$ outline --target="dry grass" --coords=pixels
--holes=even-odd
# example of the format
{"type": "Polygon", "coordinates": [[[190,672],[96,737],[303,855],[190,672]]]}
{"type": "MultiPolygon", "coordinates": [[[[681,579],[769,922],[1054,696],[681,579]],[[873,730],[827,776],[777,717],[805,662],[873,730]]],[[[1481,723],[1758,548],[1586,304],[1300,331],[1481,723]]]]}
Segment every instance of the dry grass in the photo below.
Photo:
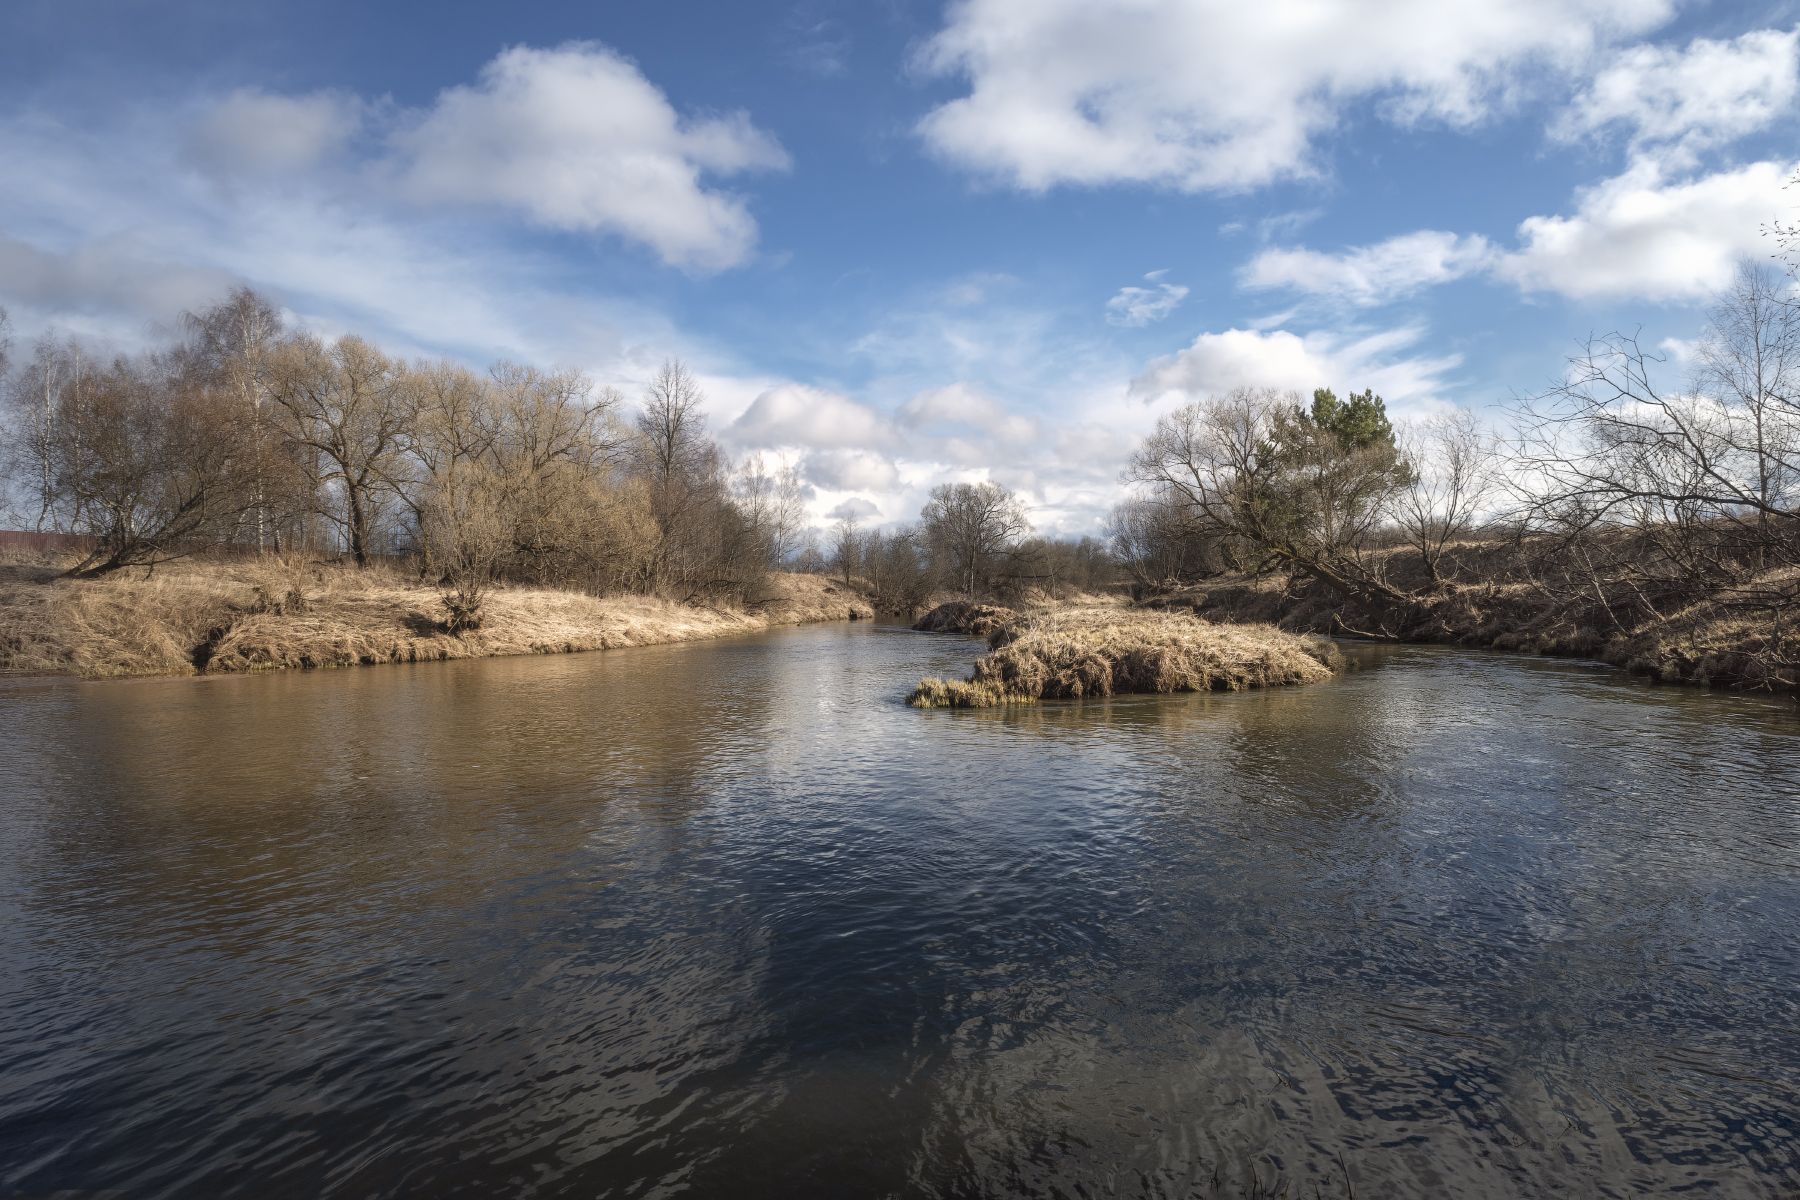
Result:
{"type": "Polygon", "coordinates": [[[812,576],[776,576],[754,611],[699,607],[646,597],[598,597],[551,589],[501,588],[490,594],[481,629],[457,637],[442,631],[440,591],[392,568],[353,569],[332,565],[271,559],[169,563],[148,576],[133,570],[97,580],[68,580],[40,562],[0,563],[0,670],[102,677],[235,672],[580,651],[703,639],[810,621],[873,618],[866,599],[829,581],[812,576]]]}
{"type": "Polygon", "coordinates": [[[1019,620],[1020,616],[1015,610],[997,605],[981,604],[960,600],[953,600],[936,605],[911,625],[916,631],[953,633],[987,637],[996,631],[1019,620]]]}
{"type": "MultiPolygon", "coordinates": [[[[1223,576],[1145,602],[1172,611],[1188,611],[1211,620],[1272,623],[1293,631],[1363,634],[1406,641],[1463,645],[1534,654],[1591,658],[1661,682],[1788,692],[1800,691],[1800,572],[1777,570],[1754,581],[1752,589],[1719,592],[1690,603],[1647,609],[1624,587],[1603,598],[1591,587],[1563,580],[1548,586],[1533,579],[1525,551],[1510,543],[1473,543],[1460,548],[1463,570],[1458,580],[1411,612],[1394,612],[1344,599],[1328,588],[1273,577],[1223,576]]],[[[1403,550],[1389,553],[1388,575],[1403,586],[1423,588],[1413,553],[1403,550]]]]}
{"type": "Polygon", "coordinates": [[[1042,611],[1019,624],[1003,627],[990,636],[991,653],[978,661],[968,682],[926,679],[908,700],[918,707],[991,707],[1006,703],[1131,693],[1160,694],[1195,691],[1226,691],[1314,682],[1329,678],[1340,660],[1335,646],[1263,626],[1218,626],[1188,614],[1101,606],[1042,611]]]}

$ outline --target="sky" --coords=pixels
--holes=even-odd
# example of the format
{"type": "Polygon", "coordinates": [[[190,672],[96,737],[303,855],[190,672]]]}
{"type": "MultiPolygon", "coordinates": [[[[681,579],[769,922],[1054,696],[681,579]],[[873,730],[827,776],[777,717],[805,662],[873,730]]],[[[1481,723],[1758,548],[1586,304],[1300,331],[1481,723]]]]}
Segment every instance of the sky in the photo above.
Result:
{"type": "Polygon", "coordinates": [[[181,316],[246,283],[322,336],[356,331],[396,354],[576,367],[633,397],[663,360],[681,358],[704,384],[711,428],[732,455],[759,453],[800,467],[817,521],[853,513],[872,526],[912,519],[934,483],[991,479],[1019,492],[1041,533],[1099,533],[1130,450],[1163,412],[1239,385],[1377,390],[1402,422],[1458,405],[1483,411],[1548,387],[1589,334],[1634,329],[1678,364],[1738,262],[1774,253],[1765,228],[1800,207],[1800,4],[1669,0],[1258,0],[868,0],[352,3],[347,0],[11,0],[0,8],[0,299],[22,344],[52,330],[125,352],[171,337],[181,316]]]}

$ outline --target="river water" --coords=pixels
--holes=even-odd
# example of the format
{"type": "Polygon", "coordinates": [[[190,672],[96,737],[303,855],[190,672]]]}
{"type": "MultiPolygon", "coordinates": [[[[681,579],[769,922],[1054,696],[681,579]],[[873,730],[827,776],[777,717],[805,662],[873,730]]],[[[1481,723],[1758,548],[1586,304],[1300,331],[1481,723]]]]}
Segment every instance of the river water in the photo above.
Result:
{"type": "Polygon", "coordinates": [[[864,623],[603,654],[199,680],[0,680],[0,1196],[1239,1196],[1479,1197],[1800,1194],[1800,715],[1793,704],[1651,688],[1588,665],[1418,648],[1352,648],[1357,670],[1319,686],[1240,695],[1136,698],[980,713],[910,711],[901,698],[921,674],[965,671],[977,643],[864,623]]]}

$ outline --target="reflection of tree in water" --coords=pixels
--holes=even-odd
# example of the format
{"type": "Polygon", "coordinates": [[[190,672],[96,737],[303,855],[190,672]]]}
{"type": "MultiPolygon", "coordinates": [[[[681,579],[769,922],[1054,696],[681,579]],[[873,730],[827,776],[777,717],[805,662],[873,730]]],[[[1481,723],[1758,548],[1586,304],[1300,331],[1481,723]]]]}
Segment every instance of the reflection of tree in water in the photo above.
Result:
{"type": "Polygon", "coordinates": [[[388,891],[390,905],[429,908],[452,893],[534,871],[549,857],[576,855],[604,827],[678,824],[707,802],[709,776],[722,752],[719,728],[742,721],[756,698],[672,647],[557,659],[510,659],[338,673],[121,686],[82,705],[73,726],[41,752],[58,756],[69,784],[50,797],[42,845],[74,870],[103,857],[118,887],[135,887],[133,903],[175,902],[208,879],[317,878],[323,899],[367,889],[388,891]]]}
{"type": "Polygon", "coordinates": [[[65,1116],[45,1138],[76,1137],[83,1153],[61,1159],[62,1181],[95,1184],[76,1161],[137,1165],[132,1186],[154,1189],[174,1144],[228,1134],[233,1153],[214,1162],[311,1187],[344,1158],[367,1160],[350,1175],[374,1187],[410,1181],[446,1136],[496,1105],[516,1151],[505,1166],[456,1166],[459,1187],[487,1171],[497,1192],[529,1164],[560,1172],[569,1137],[594,1154],[615,1144],[652,1146],[681,1121],[654,1104],[685,1077],[727,1066],[754,1035],[738,1021],[759,967],[758,935],[728,881],[683,868],[684,822],[707,802],[719,707],[746,723],[755,699],[693,686],[702,672],[716,689],[720,669],[655,650],[616,656],[659,671],[609,671],[611,656],[241,680],[160,691],[94,689],[74,720],[38,748],[58,786],[36,797],[38,824],[15,866],[34,928],[64,931],[22,964],[39,983],[55,974],[89,1013],[80,1034],[99,1048],[61,1089],[65,1116]],[[151,1114],[125,1126],[103,1125],[99,1114],[126,1103],[151,1114]],[[141,1088],[173,1089],[160,1105],[141,1088]],[[196,1072],[204,1087],[173,1086],[196,1072]]]}

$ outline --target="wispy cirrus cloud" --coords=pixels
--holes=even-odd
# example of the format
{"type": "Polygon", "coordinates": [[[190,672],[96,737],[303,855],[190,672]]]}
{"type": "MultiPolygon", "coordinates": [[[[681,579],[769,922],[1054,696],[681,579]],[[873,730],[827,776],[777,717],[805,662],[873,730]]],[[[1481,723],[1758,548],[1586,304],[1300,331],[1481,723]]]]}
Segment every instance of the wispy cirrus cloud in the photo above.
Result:
{"type": "Polygon", "coordinates": [[[1106,319],[1109,324],[1125,327],[1142,327],[1165,319],[1176,309],[1189,293],[1187,286],[1166,282],[1167,268],[1147,272],[1143,279],[1151,286],[1130,285],[1122,288],[1106,303],[1106,319]]]}
{"type": "Polygon", "coordinates": [[[1407,297],[1423,288],[1455,280],[1487,268],[1495,253],[1485,238],[1432,230],[1400,235],[1381,242],[1336,253],[1320,252],[1303,247],[1271,248],[1260,253],[1238,274],[1241,285],[1255,290],[1281,289],[1339,300],[1354,306],[1374,306],[1407,297]]]}

